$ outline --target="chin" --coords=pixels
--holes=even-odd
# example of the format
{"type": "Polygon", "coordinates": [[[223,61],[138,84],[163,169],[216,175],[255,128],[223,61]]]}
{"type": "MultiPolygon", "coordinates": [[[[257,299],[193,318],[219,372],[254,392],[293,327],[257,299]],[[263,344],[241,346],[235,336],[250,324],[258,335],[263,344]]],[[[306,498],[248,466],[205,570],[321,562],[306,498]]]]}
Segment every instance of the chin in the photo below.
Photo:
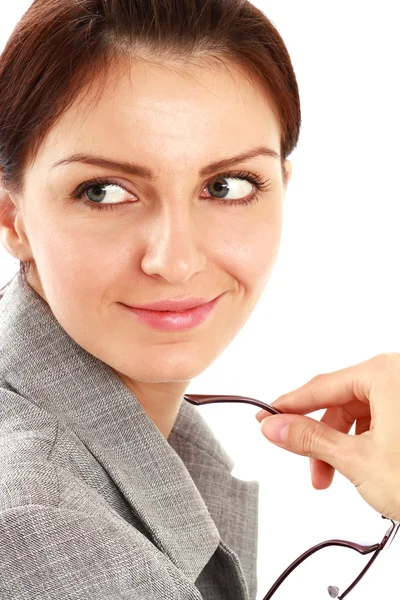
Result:
{"type": "Polygon", "coordinates": [[[163,369],[158,368],[156,371],[153,369],[137,371],[130,376],[128,376],[131,380],[149,383],[157,383],[180,382],[187,382],[198,376],[202,371],[195,371],[181,368],[169,369],[167,367],[163,369]]]}
{"type": "Polygon", "coordinates": [[[134,365],[132,370],[132,363],[124,367],[122,364],[119,369],[113,368],[117,375],[126,383],[130,380],[135,382],[152,383],[189,382],[207,369],[208,365],[203,366],[200,368],[191,368],[187,365],[180,364],[174,365],[158,363],[156,368],[150,364],[146,365],[141,364],[134,365]]]}

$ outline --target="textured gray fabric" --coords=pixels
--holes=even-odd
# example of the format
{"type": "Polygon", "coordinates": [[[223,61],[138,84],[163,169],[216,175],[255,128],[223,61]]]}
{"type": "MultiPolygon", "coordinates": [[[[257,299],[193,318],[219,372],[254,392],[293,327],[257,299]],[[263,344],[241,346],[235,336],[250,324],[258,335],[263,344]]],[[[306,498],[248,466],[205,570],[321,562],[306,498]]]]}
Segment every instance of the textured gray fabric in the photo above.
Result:
{"type": "Polygon", "coordinates": [[[259,482],[239,480],[231,475],[234,463],[199,413],[200,409],[184,401],[168,441],[164,438],[133,394],[111,368],[78,345],[61,326],[46,303],[17,273],[0,302],[0,598],[10,600],[112,600],[116,599],[145,600],[256,600],[259,482]]]}

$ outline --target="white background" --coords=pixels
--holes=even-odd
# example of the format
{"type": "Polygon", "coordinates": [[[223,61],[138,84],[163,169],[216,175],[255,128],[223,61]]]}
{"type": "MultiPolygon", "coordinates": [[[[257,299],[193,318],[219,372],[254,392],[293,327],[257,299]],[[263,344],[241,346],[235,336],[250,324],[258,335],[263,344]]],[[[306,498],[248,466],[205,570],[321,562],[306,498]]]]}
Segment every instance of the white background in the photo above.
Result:
{"type": "MultiPolygon", "coordinates": [[[[400,296],[399,273],[400,239],[399,232],[398,141],[400,128],[398,3],[394,0],[378,2],[339,0],[333,3],[314,0],[258,0],[254,3],[273,21],[287,45],[299,83],[302,108],[302,127],[299,145],[290,157],[295,167],[284,206],[283,234],[279,257],[267,287],[252,317],[228,348],[206,372],[191,382],[186,392],[247,395],[268,402],[300,386],[319,373],[328,372],[351,366],[382,352],[399,351],[400,324],[399,313],[400,296]]],[[[263,437],[254,416],[258,409],[250,405],[218,404],[198,408],[236,464],[233,474],[239,478],[260,481],[259,550],[258,564],[259,592],[256,600],[261,600],[278,575],[302,552],[325,539],[340,538],[367,544],[378,543],[389,525],[359,495],[355,487],[337,472],[329,490],[317,491],[310,485],[309,460],[276,447],[263,437]]],[[[400,533],[387,552],[349,595],[350,600],[380,598],[400,599],[400,585],[396,591],[400,549],[400,533]]],[[[15,24],[32,2],[19,0],[1,7],[0,44],[2,49],[15,24]]],[[[0,248],[0,287],[13,277],[20,263],[0,248]]],[[[308,598],[306,581],[298,597],[308,598]]],[[[313,418],[322,418],[322,411],[311,414],[313,418]]]]}

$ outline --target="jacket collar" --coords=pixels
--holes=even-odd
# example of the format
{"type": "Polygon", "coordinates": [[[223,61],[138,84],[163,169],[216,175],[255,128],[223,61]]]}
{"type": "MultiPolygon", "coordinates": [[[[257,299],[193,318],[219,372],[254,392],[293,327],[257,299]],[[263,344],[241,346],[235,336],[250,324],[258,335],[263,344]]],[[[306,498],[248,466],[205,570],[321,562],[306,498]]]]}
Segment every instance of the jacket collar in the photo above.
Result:
{"type": "Polygon", "coordinates": [[[167,441],[158,430],[133,393],[109,366],[86,351],[72,339],[60,325],[48,305],[17,272],[0,302],[0,385],[26,398],[70,427],[106,470],[148,531],[153,543],[194,582],[218,547],[221,537],[235,553],[238,536],[242,532],[244,544],[249,542],[249,553],[243,556],[242,566],[249,579],[256,565],[249,564],[256,554],[258,483],[239,480],[231,475],[234,463],[215,437],[196,407],[183,400],[177,419],[167,441]],[[175,483],[176,494],[171,493],[171,478],[175,483]]]}

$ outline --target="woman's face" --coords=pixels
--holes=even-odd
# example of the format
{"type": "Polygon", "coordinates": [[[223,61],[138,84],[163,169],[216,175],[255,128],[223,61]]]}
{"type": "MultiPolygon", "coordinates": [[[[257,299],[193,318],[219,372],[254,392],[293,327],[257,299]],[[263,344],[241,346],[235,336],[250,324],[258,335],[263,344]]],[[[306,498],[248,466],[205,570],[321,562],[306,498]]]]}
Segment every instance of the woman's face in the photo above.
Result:
{"type": "Polygon", "coordinates": [[[29,284],[45,299],[60,324],[79,345],[131,381],[165,382],[187,381],[201,373],[220,355],[249,318],[267,282],[277,256],[281,236],[282,206],[285,190],[279,158],[262,154],[199,174],[211,164],[264,146],[280,154],[280,134],[278,122],[262,90],[252,86],[237,70],[230,73],[222,68],[176,67],[134,62],[115,84],[106,87],[95,109],[85,112],[86,100],[70,108],[47,136],[31,168],[26,173],[24,195],[20,200],[16,227],[26,235],[25,260],[34,259],[38,276],[29,275],[29,284]],[[160,331],[135,320],[123,306],[194,296],[210,299],[223,294],[212,315],[202,324],[184,331],[160,331]],[[122,168],[78,162],[54,166],[57,162],[77,154],[90,155],[126,164],[131,162],[151,170],[153,179],[125,172],[122,168]],[[234,179],[226,172],[258,174],[263,181],[269,180],[269,191],[260,191],[257,203],[239,204],[258,191],[253,183],[234,179]],[[70,200],[77,188],[95,177],[111,178],[111,183],[100,189],[93,183],[80,200],[70,200]],[[104,205],[114,205],[113,210],[100,210],[104,205]],[[92,206],[84,205],[84,197],[92,206]]]}

